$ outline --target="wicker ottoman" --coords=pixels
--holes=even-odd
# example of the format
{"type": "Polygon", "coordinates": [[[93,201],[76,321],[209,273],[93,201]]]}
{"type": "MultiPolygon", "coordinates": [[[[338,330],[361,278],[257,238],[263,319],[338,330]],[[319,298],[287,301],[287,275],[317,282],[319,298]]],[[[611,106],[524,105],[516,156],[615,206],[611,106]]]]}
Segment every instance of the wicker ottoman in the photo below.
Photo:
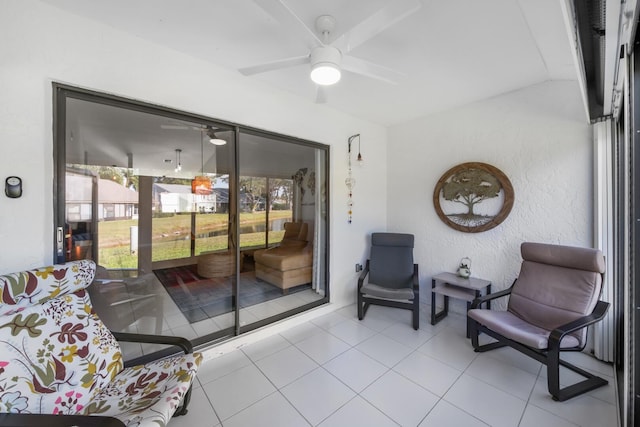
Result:
{"type": "MultiPolygon", "coordinates": [[[[207,278],[226,277],[233,275],[235,272],[235,253],[230,251],[225,251],[223,252],[204,252],[198,257],[197,272],[199,276],[207,278]]],[[[242,269],[243,257],[241,253],[240,258],[240,269],[242,269]]]]}

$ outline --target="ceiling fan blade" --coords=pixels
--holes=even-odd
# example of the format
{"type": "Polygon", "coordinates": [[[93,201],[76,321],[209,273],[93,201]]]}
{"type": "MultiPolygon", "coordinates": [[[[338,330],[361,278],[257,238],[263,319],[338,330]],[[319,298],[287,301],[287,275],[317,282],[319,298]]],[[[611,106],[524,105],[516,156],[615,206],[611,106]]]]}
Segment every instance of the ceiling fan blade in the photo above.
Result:
{"type": "Polygon", "coordinates": [[[247,67],[241,68],[239,70],[243,75],[247,76],[274,70],[286,68],[309,63],[310,59],[308,55],[296,57],[283,59],[265,63],[247,67]]]}
{"type": "Polygon", "coordinates": [[[327,101],[328,96],[327,89],[325,86],[320,85],[316,85],[316,98],[315,102],[319,104],[325,104],[327,101]]]}
{"type": "Polygon", "coordinates": [[[346,53],[365,42],[419,9],[421,6],[420,0],[393,0],[386,6],[364,20],[336,39],[331,45],[346,53]]]}
{"type": "Polygon", "coordinates": [[[392,84],[397,84],[399,80],[400,80],[406,76],[405,74],[398,71],[357,58],[345,54],[342,59],[342,68],[345,70],[379,80],[392,84]]]}
{"type": "Polygon", "coordinates": [[[200,130],[200,127],[196,126],[190,126],[185,124],[175,123],[170,123],[168,124],[162,124],[161,123],[160,128],[166,130],[200,130]]]}
{"type": "Polygon", "coordinates": [[[161,124],[160,127],[161,129],[168,130],[185,130],[189,129],[188,127],[184,125],[172,124],[161,124]]]}
{"type": "Polygon", "coordinates": [[[313,30],[304,24],[304,23],[282,0],[254,0],[257,5],[274,18],[283,26],[285,31],[292,36],[296,35],[304,40],[309,49],[323,45],[323,43],[313,30]]]}

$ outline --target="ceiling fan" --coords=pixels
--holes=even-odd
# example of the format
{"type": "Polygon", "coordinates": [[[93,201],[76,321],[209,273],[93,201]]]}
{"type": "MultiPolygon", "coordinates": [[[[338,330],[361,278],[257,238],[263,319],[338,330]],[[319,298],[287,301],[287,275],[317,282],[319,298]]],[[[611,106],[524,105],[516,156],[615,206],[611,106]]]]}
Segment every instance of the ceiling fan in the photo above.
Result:
{"type": "Polygon", "coordinates": [[[311,78],[317,85],[316,103],[326,102],[327,96],[324,88],[339,81],[342,69],[348,71],[393,84],[403,77],[403,73],[354,57],[347,53],[419,9],[421,5],[420,0],[389,0],[389,4],[368,17],[340,36],[332,40],[331,33],[335,27],[335,18],[329,15],[319,16],[315,22],[316,33],[311,29],[281,0],[254,0],[256,4],[273,17],[288,31],[299,36],[310,50],[308,54],[269,62],[238,69],[245,76],[306,64],[311,64],[311,78]]]}
{"type": "Polygon", "coordinates": [[[230,130],[226,129],[215,128],[210,125],[202,126],[204,125],[189,125],[178,122],[174,122],[172,123],[165,123],[160,125],[161,128],[165,130],[193,130],[202,133],[207,136],[208,139],[211,144],[220,146],[222,145],[226,145],[228,136],[222,139],[221,135],[224,136],[226,132],[230,132],[230,130]]]}

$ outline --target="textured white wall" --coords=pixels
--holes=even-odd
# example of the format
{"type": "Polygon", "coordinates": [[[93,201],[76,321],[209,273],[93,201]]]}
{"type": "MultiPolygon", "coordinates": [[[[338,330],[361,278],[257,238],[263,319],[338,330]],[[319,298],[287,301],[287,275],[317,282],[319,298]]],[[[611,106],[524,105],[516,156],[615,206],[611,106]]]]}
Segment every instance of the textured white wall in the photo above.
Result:
{"type": "Polygon", "coordinates": [[[341,306],[354,298],[356,276],[353,265],[364,258],[367,232],[386,227],[386,129],[313,103],[313,99],[304,99],[266,87],[258,81],[193,58],[33,0],[3,0],[0,9],[0,141],[3,147],[0,162],[1,180],[10,175],[23,176],[24,196],[19,199],[0,198],[0,274],[48,264],[53,261],[53,194],[52,81],[110,93],[315,141],[331,146],[330,166],[331,272],[332,300],[341,306]],[[355,223],[346,224],[347,191],[345,186],[347,137],[361,132],[363,152],[369,166],[354,173],[357,178],[355,223]]]}
{"type": "MultiPolygon", "coordinates": [[[[416,235],[415,259],[420,265],[421,286],[428,297],[432,276],[442,271],[455,271],[461,258],[466,256],[472,258],[472,276],[490,279],[494,284],[494,290],[509,287],[516,275],[520,264],[519,244],[526,240],[580,246],[592,246],[592,155],[591,130],[585,119],[577,83],[565,81],[543,83],[501,96],[392,127],[389,131],[388,162],[388,227],[390,231],[410,232],[416,235]],[[480,233],[464,233],[450,228],[441,221],[434,210],[432,199],[434,188],[443,173],[455,165],[472,161],[488,163],[502,170],[513,184],[516,199],[510,215],[499,227],[480,233]]],[[[463,304],[456,304],[455,312],[465,308],[463,304]]]]}

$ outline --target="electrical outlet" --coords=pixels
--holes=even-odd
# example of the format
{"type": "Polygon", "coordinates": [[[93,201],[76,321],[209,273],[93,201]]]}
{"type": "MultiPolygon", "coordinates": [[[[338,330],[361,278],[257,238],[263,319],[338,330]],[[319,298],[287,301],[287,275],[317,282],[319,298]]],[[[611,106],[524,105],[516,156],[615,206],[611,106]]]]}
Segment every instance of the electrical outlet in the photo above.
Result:
{"type": "Polygon", "coordinates": [[[362,264],[356,263],[355,268],[355,272],[359,272],[362,271],[363,267],[362,264]]]}

